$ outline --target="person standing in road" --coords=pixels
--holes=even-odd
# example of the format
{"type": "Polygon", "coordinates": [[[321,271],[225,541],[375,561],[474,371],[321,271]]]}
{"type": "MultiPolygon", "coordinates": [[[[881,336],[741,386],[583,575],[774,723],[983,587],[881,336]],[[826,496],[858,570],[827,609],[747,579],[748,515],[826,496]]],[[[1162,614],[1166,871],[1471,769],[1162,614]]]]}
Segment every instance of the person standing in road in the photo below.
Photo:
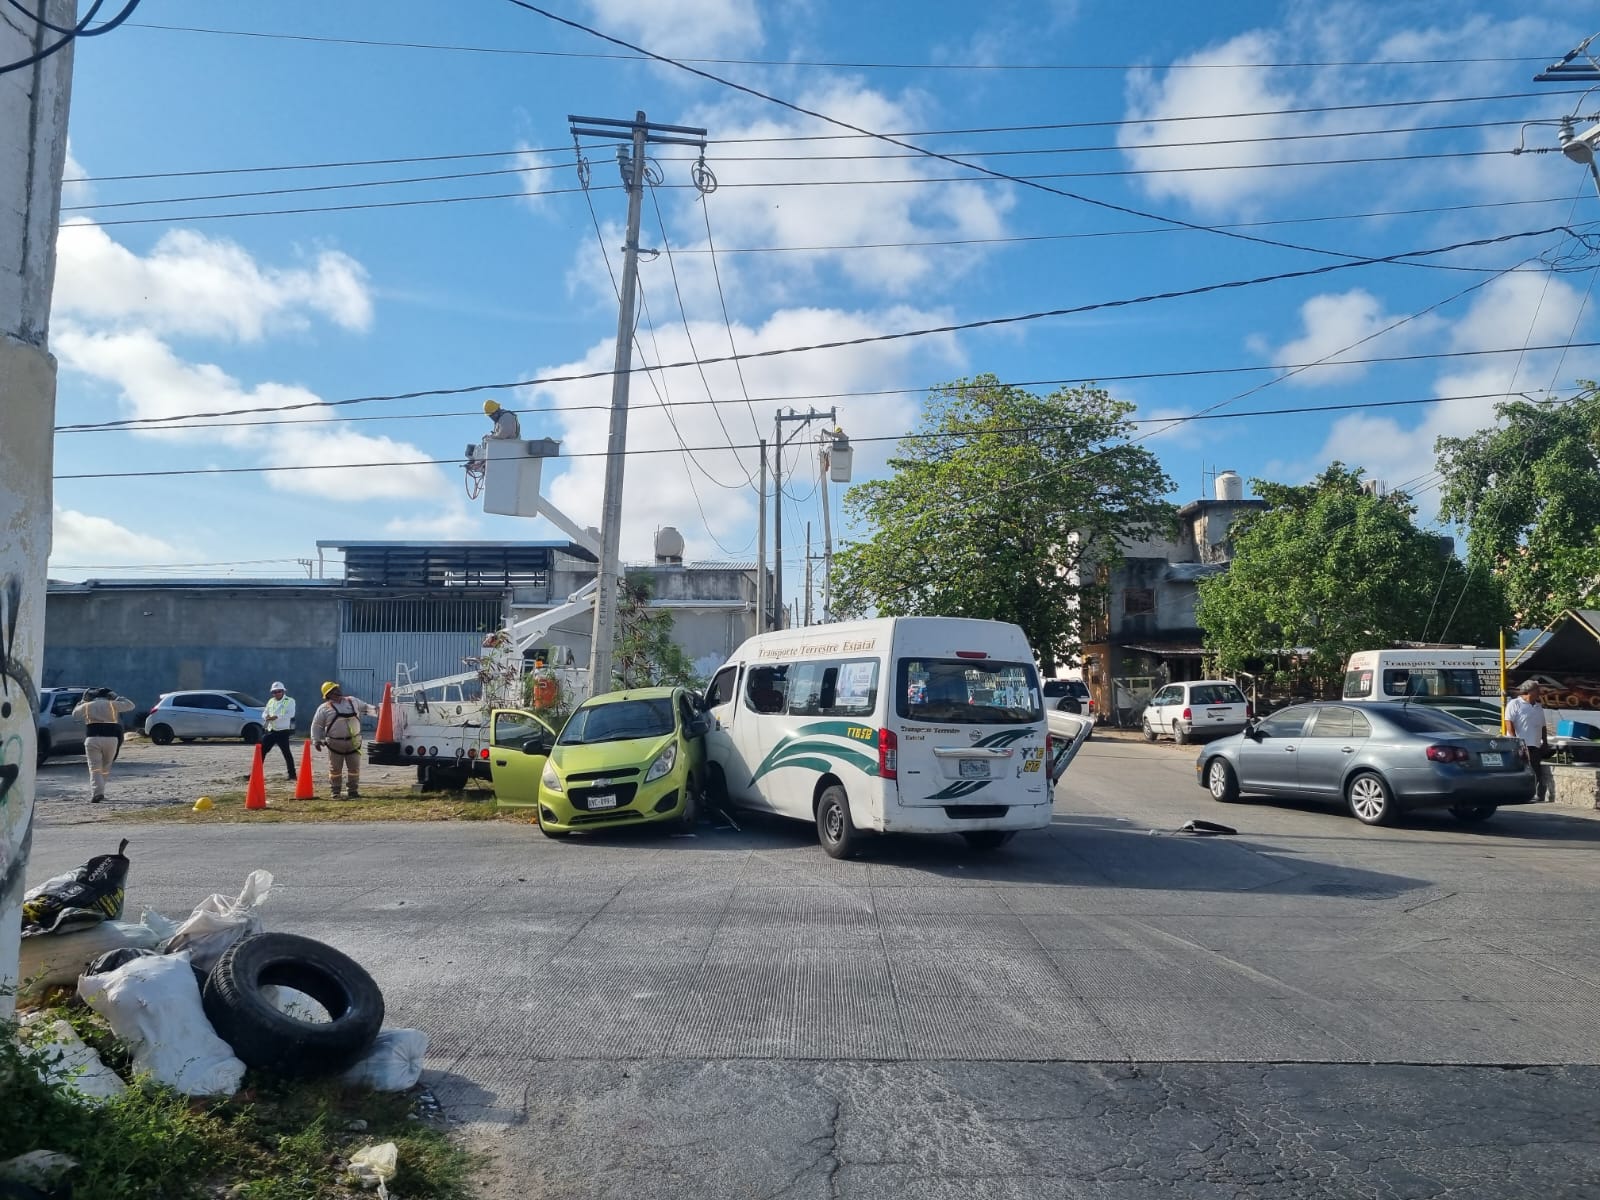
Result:
{"type": "Polygon", "coordinates": [[[85,748],[91,783],[91,804],[104,801],[111,766],[120,751],[123,733],[121,716],[134,708],[132,700],[115,694],[110,688],[102,688],[87,690],[83,699],[74,709],[72,715],[84,720],[86,728],[85,748]]]}
{"type": "Polygon", "coordinates": [[[376,716],[378,709],[358,698],[346,696],[336,681],[324,682],[322,689],[323,702],[314,715],[310,735],[316,750],[327,750],[332,798],[340,799],[344,774],[348,773],[350,799],[359,798],[359,777],[362,745],[361,738],[361,716],[376,716]]]}
{"type": "Polygon", "coordinates": [[[287,695],[286,686],[280,681],[275,681],[271,684],[269,700],[264,707],[265,734],[261,741],[263,760],[267,757],[274,747],[281,749],[287,768],[287,777],[292,783],[296,778],[296,767],[290,745],[295,724],[296,710],[296,701],[287,695]]]}
{"type": "Polygon", "coordinates": [[[1542,765],[1550,755],[1541,686],[1535,681],[1528,680],[1520,686],[1518,696],[1507,705],[1505,715],[1510,731],[1521,739],[1525,746],[1536,778],[1535,802],[1546,802],[1551,800],[1548,783],[1542,772],[1542,765]]]}

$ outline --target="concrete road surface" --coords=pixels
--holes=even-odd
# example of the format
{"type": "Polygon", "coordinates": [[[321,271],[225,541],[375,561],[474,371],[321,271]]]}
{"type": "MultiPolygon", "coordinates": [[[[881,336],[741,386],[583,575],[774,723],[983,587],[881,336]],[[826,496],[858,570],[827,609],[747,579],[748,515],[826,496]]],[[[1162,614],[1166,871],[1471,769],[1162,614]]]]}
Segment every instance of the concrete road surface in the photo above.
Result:
{"type": "MultiPolygon", "coordinates": [[[[882,839],[858,862],[828,860],[806,828],[755,820],[681,839],[631,833],[551,843],[530,827],[504,825],[132,827],[130,901],[177,914],[211,891],[234,891],[252,867],[276,874],[267,924],[329,940],[364,962],[386,990],[392,1023],[427,1029],[434,1091],[496,1158],[483,1194],[494,1197],[882,1197],[1587,1196],[1600,1176],[1600,872],[1600,822],[1538,809],[1511,810],[1478,829],[1430,815],[1378,831],[1316,805],[1216,804],[1194,782],[1193,751],[1094,738],[1058,788],[1054,827],[983,857],[955,839],[882,839]],[[1169,833],[1195,815],[1237,826],[1237,838],[1194,839],[1169,833]]],[[[39,828],[30,877],[42,878],[111,847],[121,832],[113,822],[39,828]]]]}

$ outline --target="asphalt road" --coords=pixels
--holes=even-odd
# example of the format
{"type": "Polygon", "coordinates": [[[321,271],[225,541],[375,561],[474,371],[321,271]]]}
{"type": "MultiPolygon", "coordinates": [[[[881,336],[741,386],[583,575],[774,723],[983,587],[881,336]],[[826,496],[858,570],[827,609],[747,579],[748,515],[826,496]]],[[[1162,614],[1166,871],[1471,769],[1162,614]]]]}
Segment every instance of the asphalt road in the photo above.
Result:
{"type": "MultiPolygon", "coordinates": [[[[880,1197],[1591,1196],[1600,1173],[1600,871],[1600,821],[1538,808],[1509,811],[1475,830],[1432,815],[1378,831],[1315,805],[1216,804],[1194,783],[1192,750],[1095,739],[1059,786],[1054,827],[985,857],[952,840],[883,839],[862,862],[832,862],[801,827],[751,821],[681,839],[632,834],[548,842],[534,829],[497,824],[132,828],[130,901],[177,914],[211,891],[234,891],[254,866],[276,874],[267,925],[330,940],[364,962],[385,988],[392,1021],[431,1033],[430,1080],[440,1099],[497,1157],[489,1197],[880,1197]],[[1238,837],[1194,839],[1169,832],[1196,815],[1237,826],[1238,837]]],[[[115,845],[116,821],[38,829],[30,878],[41,878],[115,845]]]]}

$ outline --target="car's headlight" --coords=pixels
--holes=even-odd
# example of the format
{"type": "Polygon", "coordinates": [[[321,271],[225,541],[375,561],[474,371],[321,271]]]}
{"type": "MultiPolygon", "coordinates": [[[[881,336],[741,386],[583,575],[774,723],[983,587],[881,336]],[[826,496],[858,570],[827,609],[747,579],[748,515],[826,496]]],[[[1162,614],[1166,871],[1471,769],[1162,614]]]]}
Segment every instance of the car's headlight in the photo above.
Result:
{"type": "Polygon", "coordinates": [[[667,775],[674,767],[677,754],[677,744],[674,742],[666,747],[657,757],[651,765],[647,773],[645,782],[651,782],[667,775]]]}
{"type": "Polygon", "coordinates": [[[547,760],[542,772],[541,781],[544,787],[555,793],[564,794],[564,787],[559,775],[551,763],[547,760]]]}

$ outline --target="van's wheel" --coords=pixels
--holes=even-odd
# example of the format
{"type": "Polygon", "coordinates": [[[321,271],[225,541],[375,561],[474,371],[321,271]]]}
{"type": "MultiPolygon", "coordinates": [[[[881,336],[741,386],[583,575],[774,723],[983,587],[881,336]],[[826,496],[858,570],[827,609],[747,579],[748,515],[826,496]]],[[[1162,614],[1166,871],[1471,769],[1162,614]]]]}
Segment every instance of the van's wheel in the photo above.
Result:
{"type": "Polygon", "coordinates": [[[1223,803],[1232,803],[1238,799],[1239,793],[1237,778],[1232,768],[1224,759],[1218,757],[1212,759],[1207,767],[1207,787],[1214,800],[1223,803]]]}
{"type": "Polygon", "coordinates": [[[817,801],[816,818],[819,840],[827,855],[837,859],[851,858],[858,850],[862,836],[852,823],[847,795],[842,786],[835,784],[824,789],[817,801]]]}
{"type": "Polygon", "coordinates": [[[1142,719],[1142,727],[1144,736],[1147,742],[1155,742],[1158,736],[1156,732],[1152,727],[1147,716],[1142,719]]]}
{"type": "Polygon", "coordinates": [[[967,842],[970,848],[975,851],[990,851],[995,850],[1006,844],[1015,836],[1015,831],[986,830],[964,832],[962,836],[967,842]]]}
{"type": "Polygon", "coordinates": [[[1362,772],[1353,777],[1347,786],[1346,795],[1351,812],[1363,824],[1377,826],[1391,823],[1395,815],[1395,807],[1392,794],[1386,782],[1377,774],[1370,772],[1362,772]]]}
{"type": "Polygon", "coordinates": [[[166,724],[157,724],[150,729],[149,734],[150,740],[155,744],[161,746],[170,745],[174,739],[174,730],[166,724]]]}
{"type": "Polygon", "coordinates": [[[51,745],[48,735],[41,732],[38,736],[36,765],[42,767],[51,754],[51,745]]]}
{"type": "Polygon", "coordinates": [[[1174,721],[1172,729],[1175,743],[1180,746],[1188,744],[1190,736],[1182,727],[1181,722],[1174,721]]]}

